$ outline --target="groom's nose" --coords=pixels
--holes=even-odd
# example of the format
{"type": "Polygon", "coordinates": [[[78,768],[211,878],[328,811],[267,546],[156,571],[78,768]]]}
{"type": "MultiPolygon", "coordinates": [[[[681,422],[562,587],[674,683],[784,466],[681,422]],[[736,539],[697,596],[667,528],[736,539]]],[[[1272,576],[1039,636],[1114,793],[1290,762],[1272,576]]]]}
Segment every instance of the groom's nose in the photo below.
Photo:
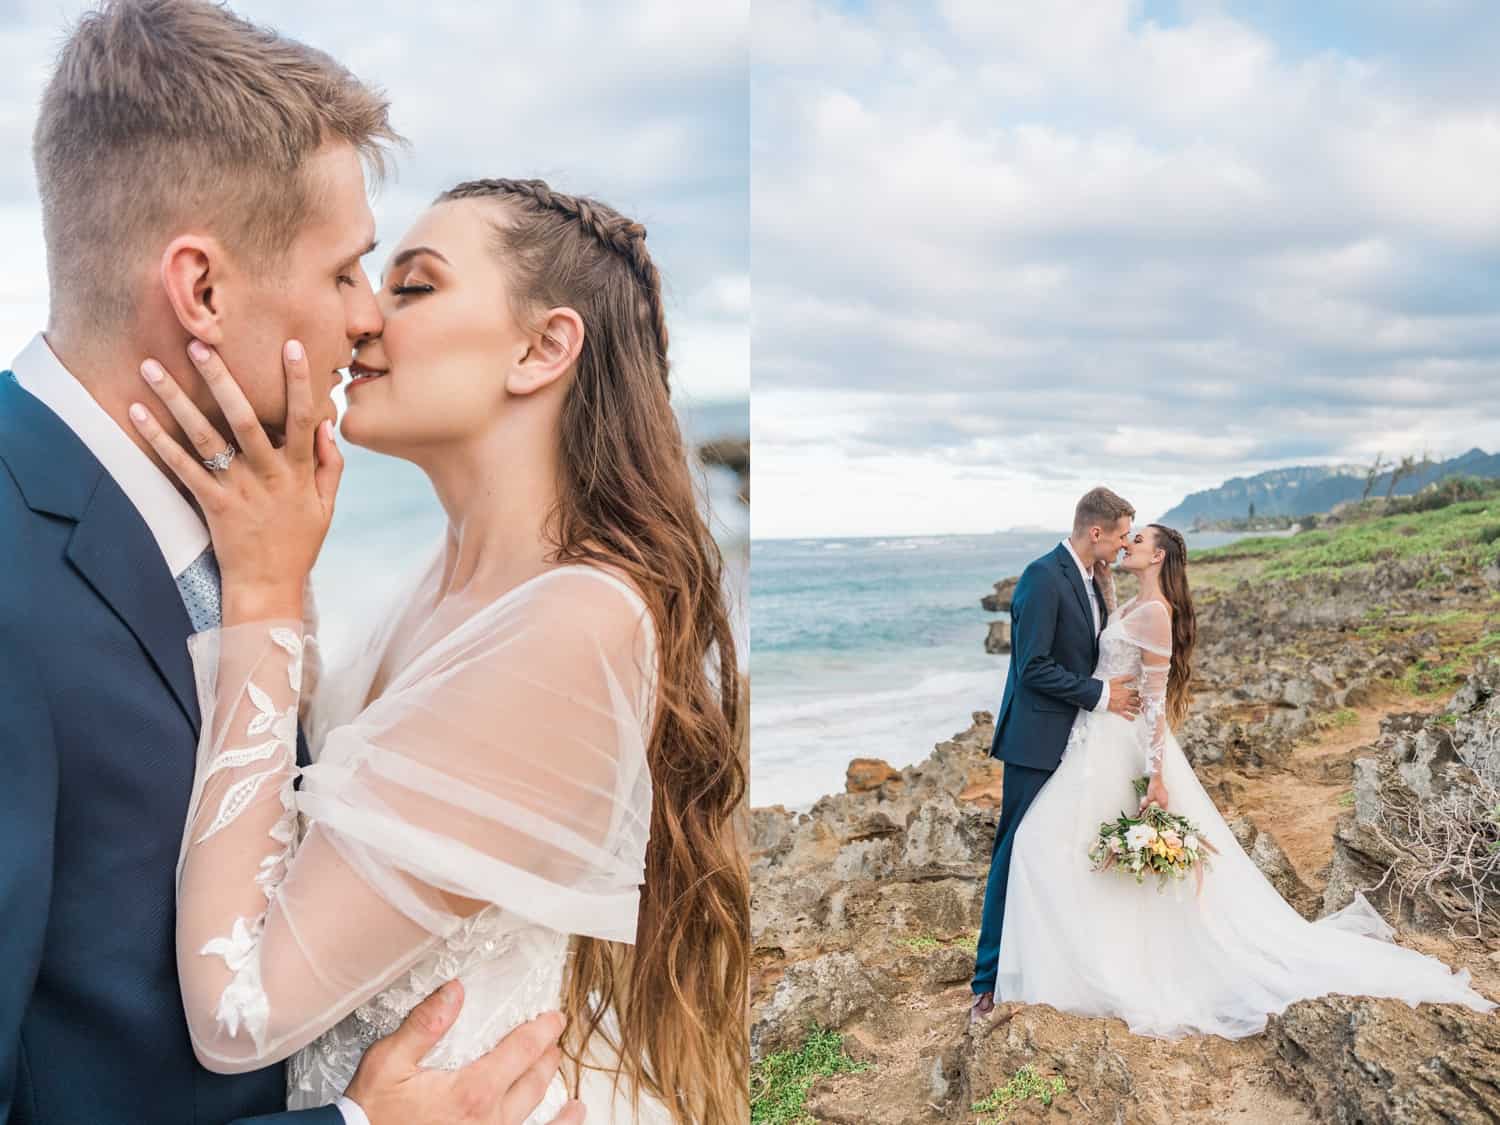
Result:
{"type": "Polygon", "coordinates": [[[378,336],[382,333],[384,324],[383,315],[373,290],[368,286],[362,286],[359,292],[351,301],[347,311],[346,333],[351,343],[356,345],[362,341],[378,336]]]}

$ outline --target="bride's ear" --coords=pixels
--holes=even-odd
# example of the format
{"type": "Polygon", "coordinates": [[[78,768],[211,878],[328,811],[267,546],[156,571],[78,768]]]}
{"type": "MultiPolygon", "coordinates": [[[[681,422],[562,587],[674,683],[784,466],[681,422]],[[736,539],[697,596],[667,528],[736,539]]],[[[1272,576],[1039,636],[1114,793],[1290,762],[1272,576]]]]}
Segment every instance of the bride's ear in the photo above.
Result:
{"type": "Polygon", "coordinates": [[[530,395],[556,382],[576,363],[584,342],[585,331],[582,319],[574,309],[567,307],[549,309],[542,324],[536,331],[526,352],[507,377],[506,390],[515,395],[530,395]]]}

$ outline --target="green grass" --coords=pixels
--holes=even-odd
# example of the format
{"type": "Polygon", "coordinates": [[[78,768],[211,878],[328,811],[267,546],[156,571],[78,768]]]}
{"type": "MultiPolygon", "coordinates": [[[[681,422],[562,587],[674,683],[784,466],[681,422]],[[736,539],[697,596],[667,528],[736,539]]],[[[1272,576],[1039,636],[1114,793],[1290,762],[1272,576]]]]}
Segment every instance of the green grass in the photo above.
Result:
{"type": "Polygon", "coordinates": [[[1478,640],[1465,647],[1462,651],[1465,655],[1476,656],[1484,654],[1494,649],[1500,648],[1500,629],[1489,629],[1478,640]]]}
{"type": "Polygon", "coordinates": [[[1332,712],[1321,714],[1315,720],[1316,725],[1321,729],[1336,728],[1342,729],[1356,724],[1360,718],[1358,712],[1352,709],[1345,708],[1332,712]]]}
{"type": "Polygon", "coordinates": [[[940,947],[943,943],[934,937],[926,935],[897,939],[898,943],[916,952],[927,952],[940,947]]]}
{"type": "Polygon", "coordinates": [[[940,939],[931,935],[895,938],[896,943],[915,952],[929,952],[938,948],[951,947],[967,950],[972,953],[977,951],[978,931],[972,931],[955,939],[940,939]]]}
{"type": "Polygon", "coordinates": [[[1353,791],[1348,791],[1340,795],[1337,802],[1339,806],[1344,808],[1353,807],[1355,803],[1355,796],[1353,791]]]}
{"type": "Polygon", "coordinates": [[[1416,696],[1430,696],[1449,693],[1457,688],[1467,676],[1471,669],[1470,665],[1464,661],[1454,660],[1438,663],[1426,660],[1420,660],[1406,670],[1398,682],[1403,691],[1416,696]]]}
{"type": "Polygon", "coordinates": [[[975,1125],[997,1125],[1007,1120],[1010,1112],[1021,1103],[1034,1099],[1048,1108],[1055,1097],[1067,1091],[1066,1082],[1060,1076],[1043,1077],[1029,1064],[1020,1068],[1005,1085],[994,1090],[984,1099],[972,1105],[972,1111],[981,1115],[975,1125]]]}
{"type": "Polygon", "coordinates": [[[1193,561],[1209,562],[1249,559],[1262,561],[1261,575],[1266,578],[1294,578],[1320,571],[1338,571],[1392,559],[1408,559],[1424,556],[1459,567],[1475,567],[1500,558],[1500,498],[1492,497],[1467,501],[1434,510],[1373,518],[1286,537],[1255,537],[1193,554],[1193,561]]]}
{"type": "Polygon", "coordinates": [[[868,1064],[856,1063],[844,1053],[842,1033],[812,1025],[799,1049],[771,1054],[751,1068],[751,1125],[815,1125],[815,1120],[805,1109],[806,1097],[816,1078],[842,1073],[860,1072],[868,1069],[868,1064]]]}

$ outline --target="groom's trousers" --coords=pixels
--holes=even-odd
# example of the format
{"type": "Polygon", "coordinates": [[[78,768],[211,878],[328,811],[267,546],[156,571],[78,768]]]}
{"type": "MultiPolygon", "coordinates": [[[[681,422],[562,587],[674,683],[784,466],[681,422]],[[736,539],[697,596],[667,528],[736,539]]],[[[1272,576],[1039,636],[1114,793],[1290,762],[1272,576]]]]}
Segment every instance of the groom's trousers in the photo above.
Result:
{"type": "Polygon", "coordinates": [[[1030,805],[1055,770],[1039,769],[1008,762],[1003,767],[1001,813],[997,828],[985,895],[972,989],[975,995],[995,990],[1012,846],[1016,832],[1030,805]]]}

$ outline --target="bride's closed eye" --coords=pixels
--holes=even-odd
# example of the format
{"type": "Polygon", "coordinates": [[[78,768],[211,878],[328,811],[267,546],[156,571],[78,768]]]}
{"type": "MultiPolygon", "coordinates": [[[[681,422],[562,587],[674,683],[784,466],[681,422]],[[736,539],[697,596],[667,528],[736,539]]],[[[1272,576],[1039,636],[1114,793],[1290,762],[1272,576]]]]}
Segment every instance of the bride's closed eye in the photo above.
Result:
{"type": "Polygon", "coordinates": [[[400,296],[419,295],[435,292],[435,286],[425,283],[394,285],[390,288],[393,295],[400,296]]]}

